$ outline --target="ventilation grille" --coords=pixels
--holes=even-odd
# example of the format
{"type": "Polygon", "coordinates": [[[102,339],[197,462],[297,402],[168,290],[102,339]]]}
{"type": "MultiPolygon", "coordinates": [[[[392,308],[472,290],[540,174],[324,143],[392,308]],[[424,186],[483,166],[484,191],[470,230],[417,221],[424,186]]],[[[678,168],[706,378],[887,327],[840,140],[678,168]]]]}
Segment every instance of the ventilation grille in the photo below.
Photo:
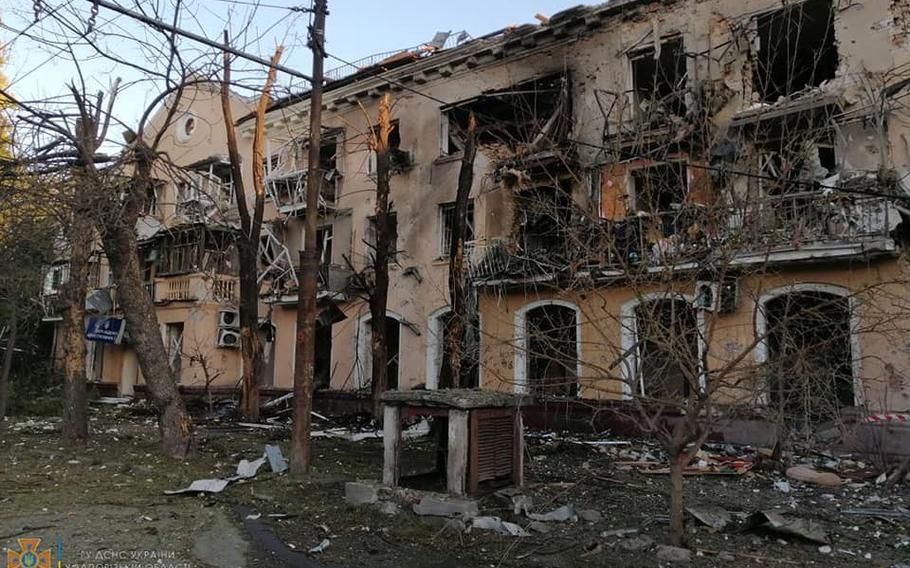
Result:
{"type": "Polygon", "coordinates": [[[477,423],[478,427],[477,440],[477,469],[478,483],[512,475],[513,457],[514,418],[510,416],[480,418],[477,423]]]}

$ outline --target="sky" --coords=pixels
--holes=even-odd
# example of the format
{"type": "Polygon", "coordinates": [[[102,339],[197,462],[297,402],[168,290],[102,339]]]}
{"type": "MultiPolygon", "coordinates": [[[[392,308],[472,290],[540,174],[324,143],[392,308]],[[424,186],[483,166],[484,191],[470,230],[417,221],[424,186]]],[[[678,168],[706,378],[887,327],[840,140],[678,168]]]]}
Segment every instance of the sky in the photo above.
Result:
{"type": "MultiPolygon", "coordinates": [[[[327,50],[332,57],[326,61],[326,70],[375,54],[416,46],[431,40],[437,31],[467,32],[474,38],[513,24],[536,23],[535,14],[549,15],[578,4],[584,0],[432,0],[420,2],[413,0],[330,0],[326,32],[327,50]]],[[[137,121],[143,109],[162,88],[128,65],[96,57],[88,46],[76,46],[72,57],[47,41],[60,37],[59,18],[74,22],[79,20],[72,11],[86,18],[92,4],[91,0],[44,0],[38,3],[46,7],[41,20],[34,24],[34,0],[0,0],[0,40],[6,49],[7,63],[3,71],[11,83],[11,90],[19,100],[40,100],[65,94],[67,83],[79,79],[79,68],[90,89],[106,89],[116,77],[122,77],[125,87],[114,112],[125,122],[137,121]],[[46,11],[57,9],[57,22],[46,11]]],[[[312,68],[306,38],[310,15],[288,9],[299,6],[309,7],[311,0],[181,0],[180,27],[220,41],[223,29],[230,29],[236,46],[268,60],[278,42],[285,46],[284,65],[309,75],[312,68]]],[[[101,7],[93,31],[86,36],[127,61],[150,66],[148,54],[137,41],[128,38],[143,38],[160,45],[162,34],[101,7]]],[[[140,6],[172,19],[176,0],[110,0],[130,9],[140,6]]],[[[264,68],[238,61],[236,76],[252,85],[261,85],[265,77],[264,68]]],[[[214,62],[214,51],[184,39],[179,46],[189,59],[214,62]]],[[[280,75],[280,93],[301,91],[308,86],[300,79],[280,75]]]]}

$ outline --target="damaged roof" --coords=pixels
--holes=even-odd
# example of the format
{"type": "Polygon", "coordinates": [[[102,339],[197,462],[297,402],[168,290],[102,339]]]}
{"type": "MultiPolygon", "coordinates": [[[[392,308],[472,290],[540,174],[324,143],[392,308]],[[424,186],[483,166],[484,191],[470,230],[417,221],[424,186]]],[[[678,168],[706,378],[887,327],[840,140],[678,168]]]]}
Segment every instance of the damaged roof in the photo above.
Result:
{"type": "MultiPolygon", "coordinates": [[[[452,48],[432,51],[406,50],[343,78],[327,82],[324,89],[325,93],[395,70],[403,70],[410,66],[419,67],[422,62],[429,61],[428,68],[490,53],[498,57],[504,57],[504,48],[519,47],[516,53],[535,47],[538,39],[542,40],[548,37],[557,39],[568,36],[570,28],[578,26],[590,30],[599,28],[607,18],[635,6],[654,3],[668,3],[668,0],[614,0],[594,5],[580,5],[558,12],[541,24],[526,24],[507,27],[460,44],[452,48]]],[[[267,112],[279,110],[309,99],[310,90],[277,99],[268,107],[267,112]]],[[[238,125],[251,120],[256,114],[251,112],[237,120],[238,125]]],[[[406,79],[406,73],[397,73],[395,81],[406,79]]]]}

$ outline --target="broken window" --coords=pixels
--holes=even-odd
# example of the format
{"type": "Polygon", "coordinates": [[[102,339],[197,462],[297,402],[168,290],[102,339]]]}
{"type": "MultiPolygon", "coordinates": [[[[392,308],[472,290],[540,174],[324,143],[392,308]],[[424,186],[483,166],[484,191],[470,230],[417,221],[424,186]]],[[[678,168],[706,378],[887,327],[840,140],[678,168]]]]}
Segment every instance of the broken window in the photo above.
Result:
{"type": "Polygon", "coordinates": [[[323,286],[329,286],[329,273],[332,260],[333,226],[329,225],[318,228],[316,237],[319,256],[320,260],[319,273],[320,284],[323,286]]]}
{"type": "MultiPolygon", "coordinates": [[[[390,241],[389,262],[397,262],[398,258],[398,232],[397,213],[393,212],[388,214],[388,228],[391,234],[390,241]]],[[[366,241],[372,251],[375,251],[377,240],[377,221],[375,216],[368,217],[368,226],[367,230],[366,241]]]]}
{"type": "Polygon", "coordinates": [[[527,350],[527,383],[531,394],[549,396],[575,396],[578,392],[578,342],[577,331],[579,322],[575,308],[554,304],[541,306],[528,311],[526,315],[527,350]]]}
{"type": "MultiPolygon", "coordinates": [[[[397,119],[391,122],[391,128],[388,139],[389,151],[389,166],[391,174],[399,173],[408,170],[413,164],[410,152],[401,148],[401,138],[400,123],[397,119]]],[[[374,176],[377,172],[376,152],[371,150],[369,158],[368,173],[374,176]]],[[[374,134],[378,136],[381,130],[379,124],[371,127],[374,134]]]]}
{"type": "Polygon", "coordinates": [[[448,156],[463,151],[470,113],[474,112],[477,128],[476,132],[478,144],[501,144],[513,149],[520,145],[542,148],[562,143],[569,132],[571,116],[568,89],[568,76],[563,72],[516,84],[506,89],[488,92],[472,99],[442,108],[441,151],[448,156]]]}
{"type": "Polygon", "coordinates": [[[60,293],[64,285],[68,282],[70,274],[70,267],[68,263],[60,263],[52,266],[45,277],[45,287],[44,291],[45,295],[52,295],[60,293]]]}
{"type": "Polygon", "coordinates": [[[838,67],[838,55],[835,38],[834,25],[835,11],[832,0],[808,0],[759,16],[757,20],[759,49],[755,62],[754,77],[755,88],[763,101],[773,102],[809,87],[820,86],[824,81],[834,78],[838,67]]]}
{"type": "Polygon", "coordinates": [[[323,139],[320,149],[320,171],[323,176],[320,188],[320,192],[323,198],[330,202],[335,200],[337,192],[337,184],[340,179],[340,175],[337,168],[338,150],[338,138],[333,136],[323,139]]]}
{"type": "Polygon", "coordinates": [[[158,205],[159,193],[161,190],[161,184],[150,184],[146,192],[146,198],[143,207],[143,215],[154,216],[158,215],[158,205]]]}
{"type": "Polygon", "coordinates": [[[525,251],[529,253],[542,253],[546,255],[566,255],[567,233],[571,222],[572,206],[571,198],[566,190],[556,187],[545,186],[522,190],[516,197],[516,212],[519,224],[519,237],[525,251]]]}
{"type": "Polygon", "coordinates": [[[684,116],[686,112],[686,98],[687,64],[682,37],[662,40],[657,46],[652,46],[636,51],[629,56],[632,70],[633,92],[636,113],[639,118],[649,121],[656,121],[669,116],[684,116]]]}
{"type": "Polygon", "coordinates": [[[838,161],[833,136],[830,131],[813,129],[798,133],[791,133],[786,137],[765,140],[760,143],[759,164],[759,178],[763,195],[784,195],[816,190],[815,184],[836,173],[838,161]]]}
{"type": "Polygon", "coordinates": [[[636,309],[638,387],[642,396],[657,400],[676,400],[687,397],[700,379],[699,335],[697,323],[697,311],[690,303],[682,299],[664,299],[643,302],[636,309]]]}
{"type": "Polygon", "coordinates": [[[159,246],[157,275],[169,275],[200,271],[212,272],[219,274],[234,274],[237,264],[234,259],[235,250],[233,234],[228,231],[206,230],[202,226],[173,231],[163,238],[159,246]]]}
{"type": "Polygon", "coordinates": [[[315,337],[314,380],[314,388],[318,390],[330,389],[331,383],[331,379],[332,325],[317,325],[315,337]]]}
{"type": "Polygon", "coordinates": [[[853,379],[851,337],[851,314],[849,298],[819,291],[786,293],[767,302],[764,309],[767,318],[768,370],[771,409],[780,413],[783,420],[792,424],[807,427],[814,423],[838,418],[842,409],[856,405],[853,379]]]}
{"type": "Polygon", "coordinates": [[[180,380],[183,353],[182,352],[184,325],[183,321],[182,322],[170,323],[165,324],[165,345],[167,352],[169,365],[178,381],[180,380]]]}
{"type": "MultiPolygon", "coordinates": [[[[455,222],[455,202],[447,203],[439,205],[439,233],[438,237],[440,257],[447,258],[451,255],[452,241],[452,233],[455,222]]],[[[466,243],[473,241],[475,237],[474,228],[474,207],[473,200],[468,202],[465,217],[466,224],[465,228],[464,241],[466,243]]]]}
{"type": "Polygon", "coordinates": [[[159,256],[157,272],[160,275],[167,275],[185,273],[194,271],[198,268],[199,262],[200,236],[197,230],[183,230],[174,232],[163,239],[159,256]]]}
{"type": "Polygon", "coordinates": [[[635,209],[640,215],[641,220],[652,222],[644,236],[649,239],[656,236],[667,237],[680,232],[680,210],[685,202],[688,191],[687,170],[686,164],[678,161],[634,170],[631,173],[631,178],[635,209]]]}

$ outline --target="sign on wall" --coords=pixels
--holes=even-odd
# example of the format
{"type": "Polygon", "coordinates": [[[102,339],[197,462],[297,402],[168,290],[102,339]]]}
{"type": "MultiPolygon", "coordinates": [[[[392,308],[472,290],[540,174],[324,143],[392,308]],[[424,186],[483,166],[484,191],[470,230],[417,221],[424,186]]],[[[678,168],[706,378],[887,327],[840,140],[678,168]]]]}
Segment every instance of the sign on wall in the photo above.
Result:
{"type": "Polygon", "coordinates": [[[121,318],[99,317],[90,317],[88,321],[85,333],[85,338],[90,341],[115,344],[120,344],[123,338],[125,327],[125,321],[121,318]]]}

